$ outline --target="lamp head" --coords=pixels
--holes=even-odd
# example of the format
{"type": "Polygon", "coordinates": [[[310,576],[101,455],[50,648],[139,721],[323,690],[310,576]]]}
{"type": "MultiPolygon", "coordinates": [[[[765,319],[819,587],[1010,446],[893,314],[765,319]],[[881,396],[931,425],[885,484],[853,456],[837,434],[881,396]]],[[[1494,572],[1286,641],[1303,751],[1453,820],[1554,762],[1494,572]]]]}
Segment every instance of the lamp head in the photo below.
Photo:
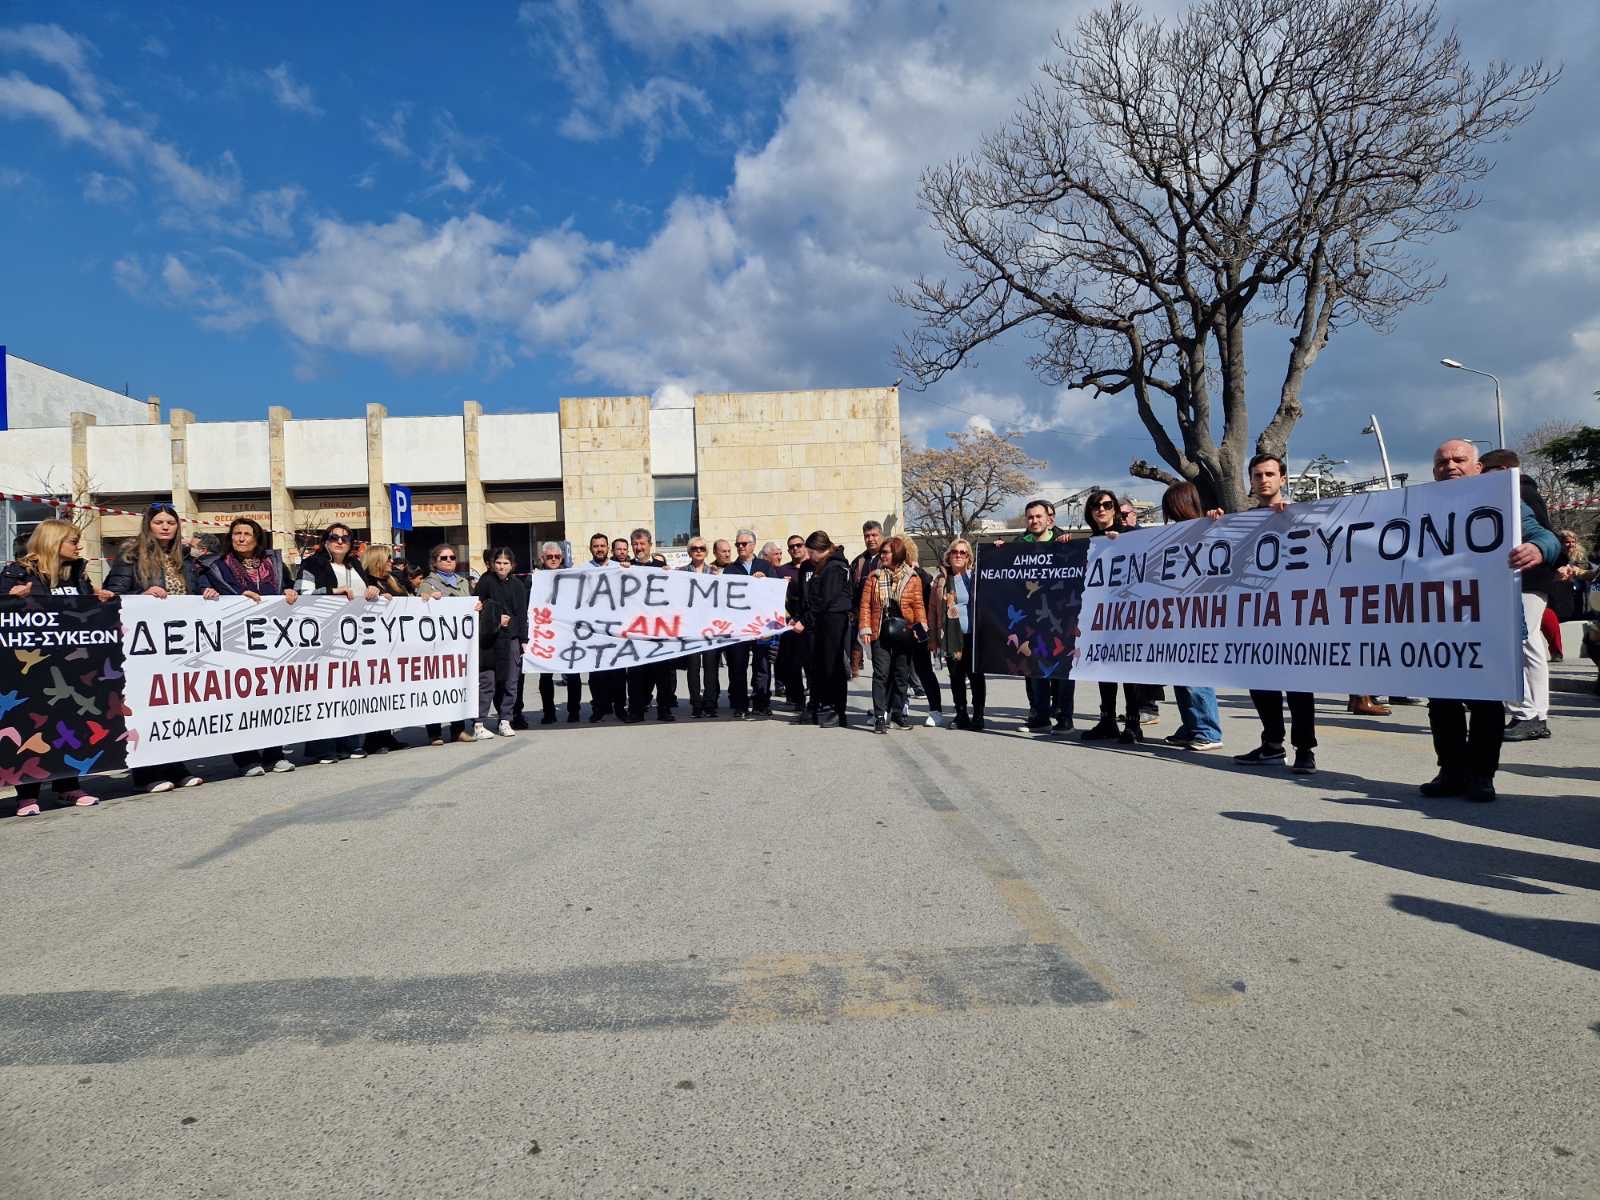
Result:
{"type": "Polygon", "coordinates": [[[1448,368],[1457,369],[1462,369],[1463,365],[1459,361],[1449,358],[1442,358],[1440,363],[1448,368]]]}

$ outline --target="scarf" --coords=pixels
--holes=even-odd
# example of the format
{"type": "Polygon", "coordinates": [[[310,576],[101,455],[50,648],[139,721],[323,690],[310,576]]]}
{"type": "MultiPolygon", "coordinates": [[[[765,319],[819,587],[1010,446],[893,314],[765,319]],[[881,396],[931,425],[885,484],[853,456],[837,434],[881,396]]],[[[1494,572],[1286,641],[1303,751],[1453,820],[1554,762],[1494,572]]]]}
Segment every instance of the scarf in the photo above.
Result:
{"type": "Polygon", "coordinates": [[[163,554],[161,558],[164,580],[162,585],[169,595],[182,595],[187,594],[188,590],[182,563],[174,563],[172,556],[163,554]]]}
{"type": "Polygon", "coordinates": [[[907,582],[913,574],[910,564],[906,563],[897,568],[880,567],[874,575],[881,605],[887,614],[889,604],[893,603],[898,611],[900,600],[907,582]]]}
{"type": "Polygon", "coordinates": [[[272,562],[267,558],[249,557],[242,560],[229,553],[221,559],[224,570],[234,582],[241,593],[248,591],[260,594],[278,590],[277,582],[273,578],[272,562]]]}
{"type": "Polygon", "coordinates": [[[457,588],[461,581],[460,576],[453,572],[447,573],[437,569],[433,572],[439,580],[447,587],[453,589],[457,588]]]}

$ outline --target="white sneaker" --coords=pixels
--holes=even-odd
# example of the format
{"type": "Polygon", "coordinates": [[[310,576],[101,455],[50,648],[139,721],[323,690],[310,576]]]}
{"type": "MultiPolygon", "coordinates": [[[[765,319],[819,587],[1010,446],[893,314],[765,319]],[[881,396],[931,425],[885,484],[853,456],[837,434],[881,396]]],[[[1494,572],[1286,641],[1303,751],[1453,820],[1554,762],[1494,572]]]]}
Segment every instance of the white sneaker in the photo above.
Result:
{"type": "Polygon", "coordinates": [[[244,777],[250,778],[262,776],[266,773],[266,769],[259,763],[255,763],[246,768],[243,773],[244,777]]]}
{"type": "Polygon", "coordinates": [[[367,756],[366,750],[358,749],[350,752],[348,757],[353,760],[358,760],[366,758],[367,756]]]}
{"type": "Polygon", "coordinates": [[[511,737],[515,735],[515,731],[509,721],[501,721],[498,727],[498,735],[502,737],[511,737]]]}
{"type": "Polygon", "coordinates": [[[286,758],[281,758],[274,763],[271,768],[272,772],[277,773],[285,773],[295,771],[295,764],[290,760],[286,758]]]}
{"type": "Polygon", "coordinates": [[[473,740],[480,741],[494,740],[496,735],[480,722],[476,724],[473,733],[473,740]]]}
{"type": "Polygon", "coordinates": [[[935,728],[940,727],[942,723],[939,714],[935,713],[929,713],[924,722],[925,727],[935,728]]]}
{"type": "Polygon", "coordinates": [[[335,757],[320,757],[318,760],[319,765],[329,765],[334,764],[339,760],[335,757]]]}
{"type": "Polygon", "coordinates": [[[196,775],[189,775],[180,782],[179,786],[183,788],[191,788],[201,786],[204,782],[203,778],[196,775]]]}
{"type": "Polygon", "coordinates": [[[147,789],[149,794],[154,794],[168,792],[174,790],[177,786],[174,781],[167,779],[163,779],[155,782],[147,789]]]}
{"type": "Polygon", "coordinates": [[[1198,737],[1191,740],[1187,745],[1187,749],[1194,751],[1207,751],[1221,748],[1223,744],[1220,740],[1212,740],[1198,737]]]}

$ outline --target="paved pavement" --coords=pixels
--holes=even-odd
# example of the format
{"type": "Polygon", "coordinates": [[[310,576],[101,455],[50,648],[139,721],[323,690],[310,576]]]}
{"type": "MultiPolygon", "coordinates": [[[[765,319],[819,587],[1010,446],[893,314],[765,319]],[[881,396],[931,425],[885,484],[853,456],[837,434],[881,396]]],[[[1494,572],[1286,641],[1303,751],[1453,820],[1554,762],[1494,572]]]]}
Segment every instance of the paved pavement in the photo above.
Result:
{"type": "MultiPolygon", "coordinates": [[[[551,728],[491,744],[425,749],[258,780],[221,779],[195,791],[0,822],[0,1197],[122,1197],[1551,1196],[1600,1194],[1600,701],[1559,692],[1552,740],[1508,748],[1499,804],[1421,801],[1413,787],[1432,772],[1423,708],[1373,720],[1321,705],[1322,774],[1246,773],[1224,755],[1102,748],[1015,733],[1021,686],[995,683],[989,735],[921,728],[884,737],[771,722],[551,728]]],[[[1255,721],[1243,696],[1223,697],[1228,752],[1253,745],[1255,721]]]]}

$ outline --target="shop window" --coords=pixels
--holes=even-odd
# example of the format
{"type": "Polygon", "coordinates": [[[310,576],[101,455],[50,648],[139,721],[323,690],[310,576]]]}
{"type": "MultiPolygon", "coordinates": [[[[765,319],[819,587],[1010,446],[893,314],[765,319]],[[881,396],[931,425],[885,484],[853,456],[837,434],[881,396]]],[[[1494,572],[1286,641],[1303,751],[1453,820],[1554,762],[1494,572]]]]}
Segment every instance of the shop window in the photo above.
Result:
{"type": "Polygon", "coordinates": [[[696,481],[694,476],[655,477],[654,531],[656,543],[664,547],[679,547],[687,545],[690,538],[699,535],[696,481]]]}

